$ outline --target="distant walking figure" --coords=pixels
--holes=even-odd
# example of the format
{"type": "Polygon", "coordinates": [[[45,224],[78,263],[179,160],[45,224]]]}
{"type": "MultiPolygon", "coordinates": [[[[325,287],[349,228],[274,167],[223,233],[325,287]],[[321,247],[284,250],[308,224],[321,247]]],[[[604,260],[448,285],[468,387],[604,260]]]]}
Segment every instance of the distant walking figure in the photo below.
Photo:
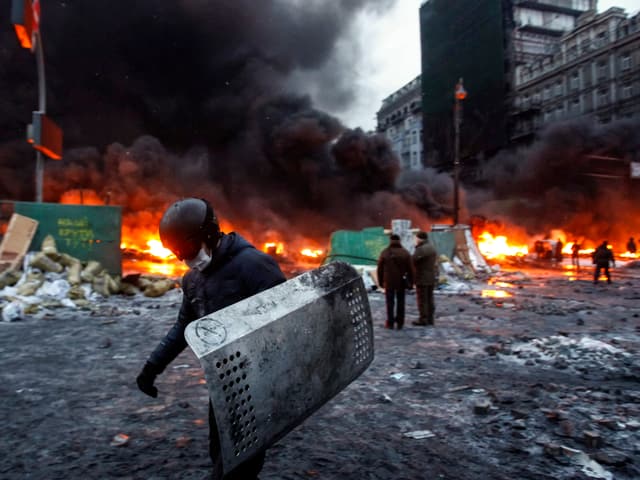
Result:
{"type": "Polygon", "coordinates": [[[572,253],[571,257],[572,261],[572,265],[576,266],[576,269],[579,270],[579,256],[580,246],[577,241],[578,240],[575,240],[572,245],[571,249],[572,253]]]}
{"type": "Polygon", "coordinates": [[[633,237],[630,237],[629,241],[627,243],[627,251],[632,254],[635,254],[636,252],[636,245],[633,237]]]}
{"type": "Polygon", "coordinates": [[[601,270],[604,269],[604,273],[607,279],[607,283],[611,283],[611,279],[609,269],[610,262],[615,268],[615,259],[611,248],[608,247],[608,243],[605,239],[601,245],[597,247],[593,254],[593,263],[595,264],[594,279],[594,284],[597,284],[599,279],[601,270]]]}

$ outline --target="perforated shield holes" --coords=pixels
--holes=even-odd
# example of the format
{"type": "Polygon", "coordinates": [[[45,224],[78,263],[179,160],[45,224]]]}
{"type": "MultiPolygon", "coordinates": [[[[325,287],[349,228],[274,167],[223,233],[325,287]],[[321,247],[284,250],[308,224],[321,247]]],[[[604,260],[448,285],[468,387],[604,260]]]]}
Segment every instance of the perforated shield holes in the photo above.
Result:
{"type": "Polygon", "coordinates": [[[239,456],[258,443],[256,419],[252,402],[251,388],[247,381],[247,361],[239,351],[218,360],[216,364],[219,382],[224,393],[230,430],[233,443],[235,456],[239,456]]]}
{"type": "Polygon", "coordinates": [[[346,293],[346,298],[351,316],[351,321],[354,331],[354,358],[357,366],[362,363],[368,361],[373,353],[370,337],[370,326],[367,320],[363,298],[366,294],[358,288],[354,289],[346,293]]]}

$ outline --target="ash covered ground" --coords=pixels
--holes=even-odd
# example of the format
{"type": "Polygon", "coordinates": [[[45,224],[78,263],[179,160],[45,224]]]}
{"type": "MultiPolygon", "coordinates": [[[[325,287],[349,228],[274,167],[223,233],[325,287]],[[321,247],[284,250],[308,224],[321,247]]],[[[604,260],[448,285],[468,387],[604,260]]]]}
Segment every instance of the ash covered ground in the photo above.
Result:
{"type": "MultiPolygon", "coordinates": [[[[371,292],[376,354],[372,365],[358,380],[269,450],[261,479],[588,479],[640,479],[640,270],[620,268],[613,270],[614,284],[592,285],[589,269],[576,279],[565,276],[562,270],[529,270],[525,274],[502,272],[497,285],[477,284],[461,295],[437,291],[437,327],[426,329],[409,325],[417,316],[414,294],[407,297],[408,324],[403,331],[384,330],[384,299],[381,293],[371,292]],[[512,298],[482,297],[482,288],[511,292],[512,298]]],[[[86,310],[61,309],[18,322],[0,324],[0,477],[4,479],[207,479],[210,463],[207,452],[207,393],[200,364],[189,349],[179,356],[158,380],[159,398],[151,399],[137,390],[134,380],[145,359],[176,318],[181,292],[173,291],[158,299],[113,297],[86,310]]]]}

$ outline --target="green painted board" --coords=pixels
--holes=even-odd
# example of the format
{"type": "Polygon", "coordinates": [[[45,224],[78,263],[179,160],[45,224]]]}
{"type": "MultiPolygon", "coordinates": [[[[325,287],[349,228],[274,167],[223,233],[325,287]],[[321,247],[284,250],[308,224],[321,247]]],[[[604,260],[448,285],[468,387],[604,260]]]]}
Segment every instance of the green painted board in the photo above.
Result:
{"type": "Polygon", "coordinates": [[[110,274],[121,275],[121,206],[97,206],[26,202],[14,202],[14,212],[37,220],[39,224],[29,250],[40,250],[42,242],[46,235],[51,234],[55,240],[59,252],[66,253],[83,261],[94,260],[100,262],[110,274]]]}
{"type": "Polygon", "coordinates": [[[325,263],[336,261],[341,261],[357,265],[376,265],[379,256],[381,252],[389,243],[389,236],[385,234],[383,227],[371,227],[358,231],[350,231],[342,230],[332,233],[330,240],[330,245],[329,252],[324,262],[325,263]]]}

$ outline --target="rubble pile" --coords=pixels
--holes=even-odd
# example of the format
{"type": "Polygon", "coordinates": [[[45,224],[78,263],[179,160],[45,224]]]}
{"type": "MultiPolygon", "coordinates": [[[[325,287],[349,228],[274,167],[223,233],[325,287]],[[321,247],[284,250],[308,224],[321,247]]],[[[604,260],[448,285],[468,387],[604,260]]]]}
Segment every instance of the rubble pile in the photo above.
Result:
{"type": "Polygon", "coordinates": [[[558,335],[544,338],[536,338],[529,341],[504,346],[498,352],[503,359],[526,365],[536,365],[547,368],[569,369],[579,373],[596,373],[608,375],[609,379],[618,376],[628,379],[640,380],[640,361],[631,353],[622,348],[603,341],[594,339],[587,336],[576,339],[558,335]]]}
{"type": "Polygon", "coordinates": [[[44,309],[64,307],[77,308],[90,308],[99,299],[117,294],[130,296],[140,294],[149,297],[158,297],[177,286],[176,280],[148,275],[130,275],[123,278],[109,274],[98,261],[83,262],[76,258],[58,251],[53,237],[47,236],[43,241],[41,252],[28,252],[22,263],[22,269],[11,269],[0,273],[0,305],[3,321],[21,320],[25,315],[34,314],[44,309]]]}

